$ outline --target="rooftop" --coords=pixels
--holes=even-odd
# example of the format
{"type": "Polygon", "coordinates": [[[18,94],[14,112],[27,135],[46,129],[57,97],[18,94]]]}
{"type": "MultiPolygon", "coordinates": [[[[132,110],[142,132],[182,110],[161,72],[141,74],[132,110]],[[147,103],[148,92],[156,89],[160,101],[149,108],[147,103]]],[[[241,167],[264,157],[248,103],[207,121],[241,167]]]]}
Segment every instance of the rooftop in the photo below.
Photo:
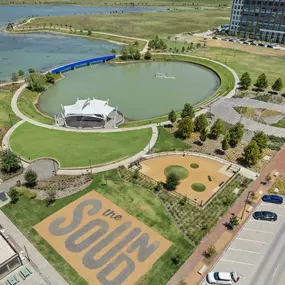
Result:
{"type": "Polygon", "coordinates": [[[0,258],[0,265],[12,257],[15,256],[16,253],[15,252],[8,242],[5,239],[0,232],[0,253],[1,251],[0,258]]]}
{"type": "Polygon", "coordinates": [[[97,115],[102,115],[103,117],[107,117],[115,108],[112,107],[108,105],[108,100],[106,101],[94,99],[89,99],[89,98],[85,100],[81,100],[77,99],[76,103],[72,105],[68,105],[63,107],[65,115],[86,115],[90,116],[97,115]]]}

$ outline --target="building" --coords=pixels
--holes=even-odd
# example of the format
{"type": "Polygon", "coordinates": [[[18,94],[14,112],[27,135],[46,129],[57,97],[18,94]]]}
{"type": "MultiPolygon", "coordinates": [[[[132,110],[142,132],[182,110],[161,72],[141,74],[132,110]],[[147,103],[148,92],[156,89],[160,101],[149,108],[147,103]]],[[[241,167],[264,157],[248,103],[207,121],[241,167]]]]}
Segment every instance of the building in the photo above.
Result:
{"type": "Polygon", "coordinates": [[[14,246],[9,240],[3,233],[4,232],[0,231],[0,253],[1,251],[0,258],[0,280],[17,268],[22,265],[22,262],[18,252],[16,250],[14,246]]]}
{"type": "Polygon", "coordinates": [[[254,38],[258,40],[270,41],[279,43],[283,43],[285,40],[285,0],[233,0],[230,27],[229,31],[231,35],[239,35],[242,37],[247,37],[254,38]]]}
{"type": "MultiPolygon", "coordinates": [[[[122,123],[124,118],[121,112],[116,108],[109,106],[109,100],[106,101],[89,98],[85,100],[79,100],[78,98],[74,105],[62,106],[63,112],[60,117],[64,120],[61,124],[67,127],[82,128],[110,128],[115,127],[122,123]]],[[[58,123],[60,121],[57,117],[58,123]]]]}

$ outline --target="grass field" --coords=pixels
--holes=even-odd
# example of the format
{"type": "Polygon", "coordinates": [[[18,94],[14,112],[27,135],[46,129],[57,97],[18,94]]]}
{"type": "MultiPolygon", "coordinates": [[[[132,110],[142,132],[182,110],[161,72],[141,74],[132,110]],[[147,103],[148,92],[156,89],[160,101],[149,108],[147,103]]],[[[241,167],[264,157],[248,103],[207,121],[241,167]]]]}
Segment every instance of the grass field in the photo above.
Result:
{"type": "Polygon", "coordinates": [[[133,185],[123,181],[118,177],[116,171],[108,171],[110,172],[96,174],[92,184],[87,189],[69,197],[57,200],[53,207],[47,207],[43,201],[31,200],[21,196],[19,202],[15,205],[9,204],[1,209],[34,245],[51,264],[65,279],[71,285],[87,285],[86,281],[79,277],[77,273],[71,267],[46,241],[41,238],[33,228],[33,226],[52,214],[88,192],[94,189],[98,192],[141,221],[162,235],[167,239],[173,243],[170,249],[157,261],[149,272],[136,283],[136,285],[160,285],[166,283],[193,251],[193,247],[185,240],[157,198],[150,192],[142,187],[133,185]],[[171,258],[179,255],[180,261],[177,265],[173,263],[171,258]],[[108,179],[107,186],[103,185],[104,175],[107,175],[108,179]]]}
{"type": "Polygon", "coordinates": [[[38,98],[39,94],[38,92],[33,92],[27,89],[25,89],[25,90],[20,97],[17,102],[17,105],[20,111],[25,115],[30,118],[42,123],[50,125],[54,125],[56,121],[52,118],[45,116],[41,113],[39,111],[36,107],[35,104],[38,98]]]}
{"type": "Polygon", "coordinates": [[[173,151],[175,150],[180,151],[188,149],[192,148],[191,147],[191,146],[182,140],[174,137],[174,135],[170,133],[163,127],[158,127],[159,132],[158,134],[158,138],[155,145],[154,146],[153,150],[157,152],[164,151],[173,151]]]}
{"type": "Polygon", "coordinates": [[[220,25],[229,23],[230,12],[230,8],[204,9],[193,9],[192,10],[172,11],[161,12],[139,13],[100,15],[69,16],[57,17],[47,17],[39,18],[25,26],[30,27],[44,26],[44,24],[49,27],[51,22],[54,26],[59,25],[67,25],[80,30],[90,30],[99,32],[107,32],[127,36],[146,38],[152,38],[157,35],[163,36],[172,35],[178,33],[191,31],[195,32],[208,30],[210,28],[216,27],[220,25]]]}
{"type": "Polygon", "coordinates": [[[12,93],[8,92],[4,92],[0,91],[0,138],[2,142],[2,139],[7,130],[12,126],[19,120],[16,116],[12,111],[11,106],[12,93]]]}
{"type": "Polygon", "coordinates": [[[275,123],[271,125],[277,127],[281,128],[285,128],[285,118],[284,118],[280,120],[276,123],[275,123]]]}
{"type": "Polygon", "coordinates": [[[119,133],[89,133],[75,132],[59,131],[38,127],[28,123],[24,123],[13,132],[10,138],[10,146],[14,152],[29,160],[33,160],[42,157],[50,157],[58,160],[61,167],[82,167],[107,163],[131,156],[142,150],[148,143],[151,137],[152,130],[150,128],[137,131],[131,131],[119,133]]]}
{"type": "Polygon", "coordinates": [[[185,167],[178,165],[171,165],[166,168],[165,167],[164,173],[166,177],[171,173],[175,173],[181,180],[185,179],[189,176],[189,172],[188,171],[185,167]]]}
{"type": "Polygon", "coordinates": [[[265,73],[267,77],[270,87],[279,77],[284,78],[284,74],[285,56],[275,57],[277,56],[264,56],[236,50],[210,47],[198,50],[191,53],[191,54],[209,58],[219,61],[226,64],[237,72],[240,77],[244,72],[249,72],[252,80],[252,84],[256,83],[257,78],[261,73],[265,73]]]}

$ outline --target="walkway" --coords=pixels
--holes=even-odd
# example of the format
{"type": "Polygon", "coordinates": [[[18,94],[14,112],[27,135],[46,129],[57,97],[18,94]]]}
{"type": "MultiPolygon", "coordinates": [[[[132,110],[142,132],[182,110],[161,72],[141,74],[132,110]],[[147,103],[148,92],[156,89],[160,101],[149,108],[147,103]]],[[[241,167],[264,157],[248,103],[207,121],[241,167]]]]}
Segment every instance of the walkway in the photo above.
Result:
{"type": "MultiPolygon", "coordinates": [[[[226,215],[220,221],[212,231],[202,240],[200,244],[195,251],[188,259],[173,276],[166,285],[177,285],[181,280],[185,280],[189,274],[202,259],[203,257],[203,253],[208,247],[213,245],[224,232],[226,232],[225,222],[229,221],[229,220],[233,213],[238,214],[242,211],[247,195],[248,191],[244,191],[240,198],[236,202],[233,207],[229,209],[226,215]]],[[[262,170],[258,178],[253,182],[249,185],[248,190],[254,191],[256,192],[262,190],[264,193],[272,184],[265,185],[267,186],[262,186],[261,182],[265,181],[267,174],[273,171],[278,171],[281,175],[285,175],[285,145],[271,160],[262,170]]],[[[240,227],[236,227],[238,228],[234,231],[237,233],[240,227]]]]}
{"type": "Polygon", "coordinates": [[[263,131],[267,135],[273,135],[279,137],[285,138],[285,129],[272,126],[260,123],[244,117],[232,108],[240,106],[243,107],[248,107],[259,108],[281,112],[281,113],[285,114],[285,105],[279,105],[251,99],[242,99],[226,98],[222,98],[213,104],[210,108],[210,112],[219,118],[231,124],[235,124],[238,122],[242,123],[246,129],[254,132],[259,131],[263,131]]]}
{"type": "Polygon", "coordinates": [[[21,248],[26,247],[29,256],[31,261],[31,265],[34,265],[34,269],[36,268],[37,271],[43,279],[47,285],[69,285],[63,278],[51,265],[38,251],[28,240],[17,228],[8,218],[1,210],[0,212],[0,219],[2,227],[6,230],[7,234],[11,235],[11,236],[21,248]]]}

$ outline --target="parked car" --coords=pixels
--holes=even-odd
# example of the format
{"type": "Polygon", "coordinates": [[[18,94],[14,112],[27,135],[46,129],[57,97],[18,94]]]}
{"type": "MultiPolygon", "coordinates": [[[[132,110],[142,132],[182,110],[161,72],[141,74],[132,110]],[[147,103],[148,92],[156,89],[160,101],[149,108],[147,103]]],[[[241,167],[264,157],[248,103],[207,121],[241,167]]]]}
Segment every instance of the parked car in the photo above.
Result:
{"type": "Polygon", "coordinates": [[[257,220],[274,221],[278,220],[277,219],[277,214],[273,212],[267,211],[257,211],[253,213],[253,218],[257,220]]]}
{"type": "Polygon", "coordinates": [[[231,285],[237,282],[240,278],[237,274],[236,272],[209,272],[207,276],[207,282],[211,284],[218,284],[231,285]]]}
{"type": "Polygon", "coordinates": [[[283,197],[281,197],[277,195],[264,195],[262,198],[263,201],[265,202],[278,204],[282,204],[283,202],[283,197]]]}

